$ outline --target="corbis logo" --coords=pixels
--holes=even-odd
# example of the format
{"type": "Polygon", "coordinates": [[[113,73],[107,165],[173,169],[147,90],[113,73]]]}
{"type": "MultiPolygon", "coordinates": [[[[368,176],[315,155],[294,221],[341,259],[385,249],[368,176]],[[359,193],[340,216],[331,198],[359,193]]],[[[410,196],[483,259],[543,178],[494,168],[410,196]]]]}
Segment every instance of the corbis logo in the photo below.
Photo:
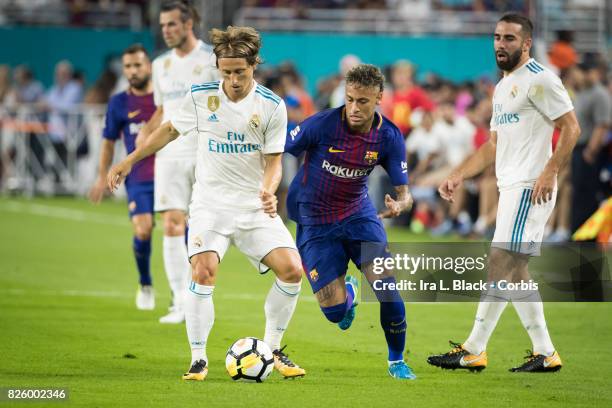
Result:
{"type": "Polygon", "coordinates": [[[203,69],[203,66],[199,65],[194,66],[193,75],[200,75],[203,69]]]}
{"type": "Polygon", "coordinates": [[[193,241],[193,244],[196,248],[200,248],[203,244],[202,239],[198,236],[196,236],[193,241]]]}

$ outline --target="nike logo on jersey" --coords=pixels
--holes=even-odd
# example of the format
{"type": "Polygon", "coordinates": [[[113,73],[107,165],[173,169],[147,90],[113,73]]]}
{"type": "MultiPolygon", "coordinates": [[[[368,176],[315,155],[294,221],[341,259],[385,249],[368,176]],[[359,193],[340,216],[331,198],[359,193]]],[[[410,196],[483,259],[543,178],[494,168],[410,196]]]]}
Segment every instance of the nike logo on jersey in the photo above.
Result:
{"type": "Polygon", "coordinates": [[[334,147],[330,147],[328,151],[331,153],[340,153],[345,152],[345,150],[335,149],[334,147]]]}
{"type": "Polygon", "coordinates": [[[208,121],[211,122],[219,122],[219,120],[215,113],[214,113],[208,117],[208,121]]]}
{"type": "Polygon", "coordinates": [[[137,111],[128,112],[128,119],[132,119],[137,116],[140,112],[140,110],[135,110],[137,111]]]}

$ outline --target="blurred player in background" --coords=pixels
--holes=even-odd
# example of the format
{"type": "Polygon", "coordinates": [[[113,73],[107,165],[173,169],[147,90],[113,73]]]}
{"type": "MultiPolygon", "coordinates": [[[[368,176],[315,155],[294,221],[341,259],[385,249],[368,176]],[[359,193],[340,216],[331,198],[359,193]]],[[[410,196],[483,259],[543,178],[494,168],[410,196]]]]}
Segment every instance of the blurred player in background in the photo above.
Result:
{"type": "MultiPolygon", "coordinates": [[[[290,218],[298,223],[297,242],[307,276],[321,308],[328,320],[338,324],[342,330],[348,329],[354,320],[357,294],[357,279],[346,275],[349,259],[362,270],[369,282],[380,280],[386,283],[394,282],[393,276],[373,275],[371,265],[373,260],[364,252],[378,252],[374,256],[389,256],[385,230],[369,197],[366,182],[370,173],[378,163],[387,171],[396,190],[396,201],[386,194],[385,203],[387,208],[380,218],[395,217],[412,206],[412,199],[409,193],[404,139],[398,128],[375,110],[382,97],[384,78],[379,69],[371,65],[357,65],[345,75],[345,105],[318,113],[298,125],[288,136],[285,151],[297,157],[305,152],[305,161],[290,186],[287,203],[290,218]],[[362,252],[362,243],[371,242],[378,250],[362,252]]],[[[403,300],[395,289],[382,292],[375,291],[380,303],[380,320],[388,346],[388,371],[393,378],[412,379],[416,377],[403,359],[407,324],[403,300]]]]}
{"type": "MultiPolygon", "coordinates": [[[[161,123],[166,122],[178,111],[183,98],[189,91],[192,84],[205,83],[218,78],[214,55],[211,46],[196,38],[194,28],[200,21],[199,15],[189,0],[164,0],[161,5],[160,24],[164,40],[170,50],[156,58],[153,63],[153,79],[155,103],[157,109],[149,122],[144,126],[139,135],[137,144],[142,145],[146,139],[161,123]]],[[[186,216],[191,197],[194,180],[197,142],[194,135],[180,138],[172,142],[157,154],[155,165],[155,211],[162,214],[164,232],[163,247],[164,266],[173,295],[173,303],[168,314],[160,318],[160,323],[182,323],[185,317],[183,303],[186,293],[190,270],[185,242],[186,216]]]]}
{"type": "MultiPolygon", "coordinates": [[[[151,117],[155,109],[151,76],[151,63],[145,49],[140,44],[129,46],[122,54],[123,72],[129,83],[128,90],[111,97],[108,105],[99,162],[98,177],[89,194],[90,201],[100,203],[106,189],[106,176],[113,159],[115,142],[122,137],[128,154],[135,150],[135,140],[139,130],[151,117]]],[[[150,272],[151,238],[153,227],[154,182],[154,156],[151,156],[136,165],[125,183],[128,197],[128,207],[134,233],[133,242],[133,250],[140,278],[140,287],[136,299],[137,308],[141,310],[152,310],[155,306],[155,300],[150,272]]]]}
{"type": "Polygon", "coordinates": [[[281,340],[295,309],[301,285],[302,266],[293,239],[277,213],[277,199],[275,194],[282,177],[282,158],[287,130],[287,110],[281,98],[254,81],[253,73],[260,60],[258,55],[261,42],[258,32],[249,27],[228,27],[227,31],[212,30],[211,37],[222,80],[192,86],[189,94],[184,97],[179,109],[147,139],[146,143],[109,172],[108,181],[112,191],[127,176],[135,163],[161,149],[177,138],[198,137],[196,180],[190,209],[189,252],[192,269],[192,280],[186,300],[186,326],[192,353],[191,369],[182,377],[186,380],[205,380],[208,370],[206,344],[214,322],[214,308],[212,298],[219,264],[232,241],[262,273],[272,268],[277,277],[265,301],[266,324],[264,340],[273,351],[276,369],[285,377],[297,377],[305,375],[305,371],[290,360],[280,347],[281,340]]]}
{"type": "Polygon", "coordinates": [[[500,280],[511,282],[529,281],[528,265],[529,257],[539,255],[544,229],[553,209],[557,193],[557,173],[568,161],[580,131],[569,95],[557,76],[530,57],[533,26],[530,20],[517,14],[507,14],[500,19],[494,32],[494,46],[497,65],[505,73],[494,92],[490,139],[448,177],[439,188],[441,197],[451,202],[464,179],[475,177],[494,162],[500,193],[495,232],[490,252],[488,274],[489,288],[480,301],[472,331],[468,339],[462,344],[451,342],[453,349],[445,354],[429,356],[428,363],[447,369],[462,368],[472,370],[481,370],[487,367],[487,343],[507,303],[511,301],[532,341],[533,348],[522,365],[512,368],[512,372],[546,372],[559,370],[563,364],[553,345],[547,329],[541,298],[537,290],[504,290],[494,283],[500,280]],[[552,135],[555,128],[560,129],[560,137],[553,155],[552,151],[552,135]]]}

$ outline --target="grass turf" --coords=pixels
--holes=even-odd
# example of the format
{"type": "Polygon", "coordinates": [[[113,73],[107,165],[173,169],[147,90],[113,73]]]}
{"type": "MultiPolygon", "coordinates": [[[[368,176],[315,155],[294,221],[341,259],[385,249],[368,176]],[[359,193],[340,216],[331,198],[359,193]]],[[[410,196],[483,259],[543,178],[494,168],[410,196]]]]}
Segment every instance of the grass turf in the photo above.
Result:
{"type": "MultiPolygon", "coordinates": [[[[0,387],[68,387],[70,394],[66,405],[94,407],[171,406],[315,406],[382,406],[439,407],[508,405],[515,406],[612,406],[612,358],[606,350],[612,334],[611,304],[548,303],[545,307],[550,333],[566,366],[559,373],[548,375],[508,373],[508,368],[521,362],[530,342],[511,305],[506,309],[488,347],[489,366],[482,374],[438,370],[424,362],[429,354],[448,350],[447,339],[462,340],[469,334],[476,306],[471,303],[437,304],[407,304],[408,323],[407,360],[418,376],[417,382],[402,382],[391,379],[386,372],[386,348],[378,320],[378,305],[362,302],[352,329],[343,333],[324,319],[306,282],[292,323],[283,340],[292,359],[308,370],[305,379],[283,380],[277,372],[263,384],[233,383],[224,370],[225,351],[234,340],[246,336],[263,337],[263,302],[274,277],[258,275],[245,258],[232,248],[222,263],[215,292],[216,321],[209,340],[210,373],[204,383],[183,382],[180,377],[187,368],[190,356],[184,325],[160,325],[156,319],[165,312],[170,299],[161,256],[161,229],[156,229],[154,237],[153,274],[157,297],[157,310],[148,313],[134,309],[137,275],[131,253],[131,232],[124,203],[108,202],[96,207],[75,199],[41,199],[29,200],[1,198],[0,205],[0,341],[3,358],[0,367],[0,387]]],[[[394,241],[425,239],[393,228],[389,238],[394,241]]]]}

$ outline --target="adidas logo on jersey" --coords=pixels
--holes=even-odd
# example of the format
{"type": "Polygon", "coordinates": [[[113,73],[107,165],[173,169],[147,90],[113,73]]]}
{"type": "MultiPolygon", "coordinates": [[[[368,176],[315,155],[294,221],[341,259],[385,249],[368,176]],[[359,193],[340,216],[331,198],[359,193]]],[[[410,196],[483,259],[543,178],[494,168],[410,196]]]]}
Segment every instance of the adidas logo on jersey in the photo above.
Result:
{"type": "Polygon", "coordinates": [[[219,122],[219,120],[215,113],[212,114],[208,117],[208,121],[211,122],[219,122]]]}

